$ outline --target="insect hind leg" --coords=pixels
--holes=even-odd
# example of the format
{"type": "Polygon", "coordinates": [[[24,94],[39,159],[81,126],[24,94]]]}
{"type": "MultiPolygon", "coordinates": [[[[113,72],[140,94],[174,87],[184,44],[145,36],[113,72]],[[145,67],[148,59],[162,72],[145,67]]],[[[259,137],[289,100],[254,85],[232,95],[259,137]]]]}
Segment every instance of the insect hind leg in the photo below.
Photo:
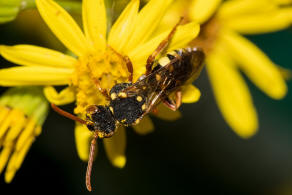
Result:
{"type": "Polygon", "coordinates": [[[164,105],[173,111],[175,111],[181,106],[182,100],[182,94],[181,90],[177,90],[175,93],[176,99],[175,97],[175,101],[171,99],[168,97],[167,97],[162,101],[164,105]]]}
{"type": "Polygon", "coordinates": [[[146,75],[149,75],[152,69],[152,66],[155,60],[156,56],[160,54],[168,45],[175,33],[178,26],[182,23],[183,17],[181,17],[179,21],[173,28],[166,38],[167,39],[162,40],[158,46],[152,54],[148,57],[146,67],[146,75]]]}

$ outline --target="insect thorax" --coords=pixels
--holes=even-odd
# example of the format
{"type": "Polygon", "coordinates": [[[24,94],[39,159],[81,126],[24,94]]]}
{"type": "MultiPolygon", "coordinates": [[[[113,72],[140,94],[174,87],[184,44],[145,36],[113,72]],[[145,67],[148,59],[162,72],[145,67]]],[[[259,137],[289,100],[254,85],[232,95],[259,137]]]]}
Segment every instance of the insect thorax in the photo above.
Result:
{"type": "Polygon", "coordinates": [[[125,89],[131,85],[130,83],[121,83],[116,85],[112,88],[110,92],[111,100],[110,105],[110,109],[115,119],[118,121],[122,124],[127,126],[137,124],[144,113],[143,104],[144,106],[145,101],[145,97],[141,94],[138,93],[129,95],[129,94],[123,91],[125,89]]]}

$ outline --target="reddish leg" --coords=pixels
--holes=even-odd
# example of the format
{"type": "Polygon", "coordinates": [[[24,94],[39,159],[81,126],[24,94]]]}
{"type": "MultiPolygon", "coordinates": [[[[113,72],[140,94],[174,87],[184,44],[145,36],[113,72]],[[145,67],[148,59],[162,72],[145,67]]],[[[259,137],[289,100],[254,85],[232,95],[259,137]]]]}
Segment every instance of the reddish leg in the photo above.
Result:
{"type": "Polygon", "coordinates": [[[176,106],[173,101],[174,100],[172,100],[167,97],[162,101],[164,105],[173,111],[176,111],[176,106]]]}
{"type": "Polygon", "coordinates": [[[94,76],[90,67],[90,66],[87,65],[87,66],[89,70],[89,74],[92,80],[96,86],[97,88],[107,100],[110,100],[110,98],[107,90],[102,88],[101,88],[99,79],[94,76]]]}
{"type": "Polygon", "coordinates": [[[94,157],[96,146],[96,141],[98,137],[98,133],[96,132],[94,132],[94,137],[91,142],[89,157],[88,162],[86,174],[86,186],[89,192],[90,191],[92,190],[91,183],[91,176],[92,168],[94,157]]]}
{"type": "Polygon", "coordinates": [[[170,41],[174,35],[178,26],[179,25],[180,25],[183,19],[183,17],[181,17],[179,21],[174,27],[168,35],[166,39],[165,39],[161,42],[153,53],[148,57],[146,67],[146,75],[150,74],[151,70],[152,70],[152,66],[155,60],[156,56],[160,54],[168,45],[170,41]]]}
{"type": "Polygon", "coordinates": [[[108,46],[113,52],[125,61],[129,74],[130,74],[128,78],[129,82],[131,82],[132,84],[133,78],[133,66],[131,61],[129,57],[128,56],[124,56],[119,53],[114,49],[112,47],[108,46]]]}
{"type": "Polygon", "coordinates": [[[174,111],[175,111],[181,106],[182,98],[182,94],[181,90],[177,90],[176,93],[176,97],[175,102],[168,97],[165,98],[162,102],[163,102],[165,106],[174,111]]]}
{"type": "Polygon", "coordinates": [[[129,57],[128,56],[124,56],[124,60],[126,61],[126,64],[128,71],[130,74],[128,78],[129,82],[131,82],[132,84],[133,80],[133,66],[131,61],[129,57]]]}
{"type": "Polygon", "coordinates": [[[101,89],[100,82],[97,78],[92,75],[92,73],[90,73],[91,77],[91,78],[96,86],[97,88],[107,100],[110,100],[110,98],[107,90],[102,88],[101,89]]]}
{"type": "Polygon", "coordinates": [[[177,90],[176,93],[176,109],[177,109],[181,106],[182,102],[182,91],[181,90],[177,90]]]}

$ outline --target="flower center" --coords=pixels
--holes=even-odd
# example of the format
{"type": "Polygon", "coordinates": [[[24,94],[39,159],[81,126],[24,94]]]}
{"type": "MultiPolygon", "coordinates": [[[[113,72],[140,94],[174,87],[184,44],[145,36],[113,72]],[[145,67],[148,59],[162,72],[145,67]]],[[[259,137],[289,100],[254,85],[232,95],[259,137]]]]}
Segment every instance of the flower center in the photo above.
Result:
{"type": "Polygon", "coordinates": [[[101,88],[109,90],[117,83],[126,82],[128,77],[128,73],[126,65],[123,59],[115,52],[112,49],[108,48],[105,51],[97,53],[92,54],[84,57],[80,57],[77,64],[75,66],[75,71],[72,78],[72,83],[76,90],[76,101],[77,105],[73,113],[77,114],[84,115],[86,108],[90,105],[103,105],[107,103],[106,99],[98,89],[98,88],[93,80],[98,80],[101,88]]]}

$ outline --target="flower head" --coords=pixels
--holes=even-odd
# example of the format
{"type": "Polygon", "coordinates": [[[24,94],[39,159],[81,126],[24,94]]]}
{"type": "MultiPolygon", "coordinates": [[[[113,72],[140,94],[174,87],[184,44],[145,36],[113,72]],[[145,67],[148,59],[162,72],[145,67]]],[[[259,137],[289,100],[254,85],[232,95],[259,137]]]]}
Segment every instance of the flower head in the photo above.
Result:
{"type": "Polygon", "coordinates": [[[8,90],[0,99],[0,172],[2,172],[7,164],[5,175],[5,181],[9,183],[13,178],[16,172],[20,167],[24,159],[24,158],[35,139],[42,131],[42,125],[48,113],[48,103],[43,95],[42,89],[39,87],[15,87],[8,90]]]}
{"type": "Polygon", "coordinates": [[[277,0],[262,0],[258,1],[248,0],[231,0],[227,1],[215,0],[201,0],[185,1],[183,0],[175,2],[179,5],[174,5],[169,14],[166,15],[164,21],[169,21],[176,15],[184,14],[188,20],[200,22],[201,26],[201,30],[199,36],[193,41],[191,45],[201,46],[207,54],[206,62],[207,64],[206,68],[213,88],[217,103],[225,120],[238,135],[245,138],[249,137],[255,134],[258,128],[258,122],[257,115],[250,93],[246,84],[239,71],[241,69],[256,86],[273,99],[280,99],[284,97],[287,92],[287,88],[284,77],[281,73],[280,68],[271,61],[257,46],[240,34],[258,34],[277,31],[289,27],[292,21],[292,8],[290,0],[285,1],[277,0]]]}
{"type": "MultiPolygon", "coordinates": [[[[129,58],[133,65],[133,70],[134,81],[145,72],[145,65],[147,57],[154,51],[159,44],[169,33],[174,25],[169,26],[163,31],[159,31],[160,22],[172,0],[161,1],[157,0],[151,0],[139,11],[139,0],[131,0],[111,28],[107,30],[107,21],[105,5],[103,0],[84,0],[82,4],[82,19],[84,32],[64,9],[52,0],[35,0],[41,16],[52,31],[57,37],[76,57],[71,56],[57,51],[32,45],[0,46],[0,54],[8,60],[23,66],[9,68],[0,70],[0,84],[4,86],[31,85],[45,85],[44,93],[47,99],[58,106],[76,101],[75,114],[84,117],[87,106],[92,105],[101,105],[108,102],[98,87],[108,90],[116,83],[128,81],[129,73],[126,64],[125,58],[129,58]],[[58,94],[52,85],[69,85],[58,94]],[[99,87],[94,83],[99,82],[99,87]]],[[[104,145],[110,160],[116,167],[123,167],[126,161],[125,154],[125,129],[121,127],[116,135],[111,138],[104,140],[104,145]]],[[[192,22],[178,27],[176,32],[167,50],[183,47],[197,36],[199,32],[199,24],[192,22]]],[[[77,148],[80,158],[87,161],[89,150],[89,144],[92,134],[85,126],[77,124],[75,131],[77,148]]],[[[187,102],[193,102],[198,100],[199,90],[190,84],[184,90],[186,95],[182,98],[187,102]]],[[[154,130],[150,119],[146,117],[135,129],[139,134],[145,134],[154,130]]]]}

